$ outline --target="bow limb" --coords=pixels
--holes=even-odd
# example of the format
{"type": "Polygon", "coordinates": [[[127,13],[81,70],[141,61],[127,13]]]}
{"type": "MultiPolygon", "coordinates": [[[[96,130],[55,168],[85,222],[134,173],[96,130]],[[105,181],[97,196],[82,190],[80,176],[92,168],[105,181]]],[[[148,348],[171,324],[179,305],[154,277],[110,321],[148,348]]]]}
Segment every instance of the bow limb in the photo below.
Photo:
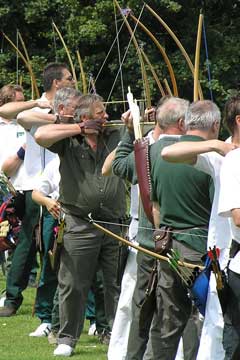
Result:
{"type": "Polygon", "coordinates": [[[144,81],[145,87],[146,104],[147,108],[150,108],[151,106],[151,97],[149,84],[146,71],[141,49],[140,48],[141,60],[140,60],[142,76],[144,81]]]}
{"type": "MultiPolygon", "coordinates": [[[[145,3],[146,8],[147,8],[152,15],[159,21],[169,34],[175,42],[182,53],[190,69],[193,76],[194,76],[194,67],[192,62],[190,58],[182,44],[175,34],[170,28],[164,21],[149,5],[145,3]]],[[[198,89],[199,97],[202,101],[203,98],[203,95],[200,83],[198,81],[198,89]]]]}
{"type": "MultiPolygon", "coordinates": [[[[89,221],[93,226],[116,240],[121,242],[128,246],[129,246],[150,256],[158,260],[167,261],[168,261],[168,257],[163,256],[159,254],[149,250],[138,245],[136,245],[116,234],[96,223],[94,221],[91,217],[91,213],[87,216],[89,217],[89,221]]],[[[194,264],[178,261],[179,266],[184,266],[188,268],[192,269],[196,268],[196,265],[194,264]]],[[[199,266],[198,266],[202,271],[203,267],[199,266]]]]}
{"type": "Polygon", "coordinates": [[[81,76],[82,82],[82,88],[83,94],[87,94],[87,86],[86,77],[83,67],[83,65],[79,50],[77,50],[77,57],[80,69],[81,76]]]}
{"type": "Polygon", "coordinates": [[[26,46],[24,41],[19,30],[17,30],[17,35],[19,38],[22,45],[23,49],[25,53],[26,58],[27,62],[28,60],[29,68],[31,68],[31,74],[32,92],[32,97],[34,100],[34,90],[36,94],[37,99],[38,98],[40,97],[39,91],[37,85],[36,79],[33,72],[31,63],[26,46]]]}
{"type": "Polygon", "coordinates": [[[36,84],[36,80],[32,70],[31,66],[23,54],[18,48],[12,41],[5,33],[2,33],[5,38],[11,45],[15,50],[23,61],[26,66],[28,70],[30,75],[31,80],[32,82],[34,78],[36,84]]]}
{"type": "Polygon", "coordinates": [[[141,51],[143,57],[145,61],[149,67],[150,70],[157,85],[162,96],[165,96],[166,95],[160,81],[158,76],[157,76],[156,72],[151,63],[148,57],[145,52],[144,52],[142,48],[141,51]]]}
{"type": "Polygon", "coordinates": [[[155,44],[161,53],[168,68],[169,74],[171,79],[173,90],[173,92],[174,96],[178,96],[178,90],[176,80],[174,73],[173,68],[169,59],[164,49],[156,38],[146,26],[141,22],[133,15],[131,13],[131,18],[136,22],[138,21],[139,26],[143,29],[152,40],[155,44]]]}
{"type": "Polygon", "coordinates": [[[32,82],[34,78],[36,83],[36,79],[33,73],[31,65],[29,63],[23,54],[18,48],[12,41],[5,33],[2,33],[5,38],[9,43],[10,44],[11,44],[14,49],[18,54],[23,61],[27,68],[29,72],[31,80],[31,82],[32,82]]]}
{"type": "Polygon", "coordinates": [[[194,101],[197,101],[199,99],[198,94],[199,73],[200,56],[201,42],[202,31],[203,19],[203,14],[200,13],[199,17],[198,28],[196,46],[195,58],[194,77],[194,92],[193,97],[194,101]]]}
{"type": "Polygon", "coordinates": [[[77,83],[77,79],[75,70],[71,56],[67,46],[58,28],[56,24],[52,21],[52,24],[58,35],[66,52],[68,58],[72,73],[74,81],[75,81],[75,87],[77,90],[78,86],[77,83]]]}
{"type": "Polygon", "coordinates": [[[172,93],[172,92],[168,83],[167,79],[165,78],[163,81],[168,94],[168,95],[173,96],[172,93]]]}
{"type": "Polygon", "coordinates": [[[151,105],[151,98],[149,85],[143,59],[142,56],[141,51],[138,45],[136,38],[132,29],[126,17],[122,13],[121,8],[117,0],[114,0],[114,2],[118,9],[130,34],[137,52],[141,67],[142,76],[143,80],[145,93],[146,97],[147,106],[150,107],[151,105]]]}

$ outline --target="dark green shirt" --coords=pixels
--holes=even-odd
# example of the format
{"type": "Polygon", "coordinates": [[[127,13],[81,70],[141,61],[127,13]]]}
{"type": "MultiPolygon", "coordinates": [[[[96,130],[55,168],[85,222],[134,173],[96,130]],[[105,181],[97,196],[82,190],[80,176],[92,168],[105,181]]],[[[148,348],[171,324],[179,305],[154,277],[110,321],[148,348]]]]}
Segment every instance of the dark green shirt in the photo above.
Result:
{"type": "MultiPolygon", "coordinates": [[[[127,180],[133,184],[137,184],[137,178],[135,166],[134,147],[133,143],[134,141],[134,134],[132,133],[126,132],[122,140],[117,149],[116,155],[112,165],[113,171],[116,175],[122,178],[127,180]]],[[[139,227],[138,229],[137,240],[140,245],[151,250],[155,249],[154,248],[153,235],[153,226],[148,220],[143,209],[140,199],[139,212],[139,227]]]]}
{"type": "MultiPolygon", "coordinates": [[[[210,176],[191,167],[193,166],[181,164],[174,164],[164,161],[160,155],[163,148],[177,141],[169,137],[165,137],[152,145],[150,151],[152,190],[152,200],[158,202],[160,206],[160,221],[161,225],[166,225],[176,229],[185,229],[189,228],[189,230],[184,230],[182,234],[174,234],[174,238],[179,241],[183,241],[192,248],[200,252],[205,253],[207,249],[207,231],[211,210],[211,201],[210,190],[212,186],[212,180],[210,176]],[[195,227],[203,227],[200,229],[190,229],[195,227]]],[[[200,141],[204,140],[202,137],[185,135],[180,138],[180,141],[200,141]]]]}
{"type": "Polygon", "coordinates": [[[61,177],[60,186],[60,195],[59,200],[66,211],[72,214],[85,218],[91,212],[93,219],[110,220],[118,219],[124,216],[126,208],[125,195],[125,186],[124,181],[113,175],[105,177],[100,173],[104,162],[108,154],[115,149],[120,140],[118,131],[109,131],[109,129],[98,138],[97,152],[94,152],[81,135],[74,137],[64,139],[52,145],[49,150],[57,153],[60,157],[60,173],[61,177]]]}

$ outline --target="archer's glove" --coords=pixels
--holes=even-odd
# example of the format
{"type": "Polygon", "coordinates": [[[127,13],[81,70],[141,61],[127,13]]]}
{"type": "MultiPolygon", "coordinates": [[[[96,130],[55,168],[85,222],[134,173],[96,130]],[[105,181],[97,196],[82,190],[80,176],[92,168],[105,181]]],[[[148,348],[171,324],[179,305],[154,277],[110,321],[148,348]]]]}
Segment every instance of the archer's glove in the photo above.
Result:
{"type": "Polygon", "coordinates": [[[103,130],[103,125],[105,121],[104,121],[100,119],[95,119],[97,120],[87,120],[82,122],[78,124],[81,130],[81,134],[83,135],[98,134],[102,132],[103,130]]]}

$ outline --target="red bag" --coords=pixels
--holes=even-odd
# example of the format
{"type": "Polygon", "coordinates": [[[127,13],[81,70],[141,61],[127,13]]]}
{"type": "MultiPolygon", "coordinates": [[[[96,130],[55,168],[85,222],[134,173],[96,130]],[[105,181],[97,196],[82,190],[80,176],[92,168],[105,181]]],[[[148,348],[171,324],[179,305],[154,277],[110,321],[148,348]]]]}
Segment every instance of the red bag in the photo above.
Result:
{"type": "Polygon", "coordinates": [[[18,235],[20,231],[21,222],[17,216],[15,212],[15,210],[13,206],[13,199],[11,198],[3,202],[0,208],[0,230],[3,229],[0,232],[0,251],[3,251],[13,249],[17,246],[18,240],[18,235]]]}

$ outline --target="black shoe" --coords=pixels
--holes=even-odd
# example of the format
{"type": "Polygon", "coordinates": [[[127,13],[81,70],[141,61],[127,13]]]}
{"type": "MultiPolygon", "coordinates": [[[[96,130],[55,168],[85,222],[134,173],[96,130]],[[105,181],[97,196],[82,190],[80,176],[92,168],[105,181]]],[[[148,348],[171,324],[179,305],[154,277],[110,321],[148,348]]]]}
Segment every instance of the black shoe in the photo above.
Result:
{"type": "Polygon", "coordinates": [[[10,317],[16,314],[16,309],[13,307],[7,306],[3,306],[5,307],[0,308],[0,317],[10,317]]]}

